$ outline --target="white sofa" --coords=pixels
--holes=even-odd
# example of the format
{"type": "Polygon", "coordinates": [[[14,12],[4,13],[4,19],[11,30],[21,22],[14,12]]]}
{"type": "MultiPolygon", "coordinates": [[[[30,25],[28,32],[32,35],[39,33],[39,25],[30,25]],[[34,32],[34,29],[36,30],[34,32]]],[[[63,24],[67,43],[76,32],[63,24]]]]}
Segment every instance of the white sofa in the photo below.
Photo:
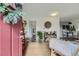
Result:
{"type": "Polygon", "coordinates": [[[79,50],[79,45],[78,44],[74,44],[74,43],[70,41],[66,41],[53,38],[49,40],[49,47],[50,49],[54,49],[55,51],[61,55],[68,56],[78,56],[79,54],[78,50],[79,52],[78,48],[79,50]]]}

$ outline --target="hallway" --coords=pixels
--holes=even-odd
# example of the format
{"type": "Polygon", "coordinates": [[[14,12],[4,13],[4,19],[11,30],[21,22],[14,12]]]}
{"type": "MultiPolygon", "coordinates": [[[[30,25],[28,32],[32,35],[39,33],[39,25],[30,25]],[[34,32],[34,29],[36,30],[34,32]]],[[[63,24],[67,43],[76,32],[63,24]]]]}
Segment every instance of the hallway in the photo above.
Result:
{"type": "Polygon", "coordinates": [[[27,51],[25,53],[26,56],[50,56],[50,50],[48,48],[48,44],[46,43],[41,43],[35,42],[31,42],[28,44],[27,51]]]}

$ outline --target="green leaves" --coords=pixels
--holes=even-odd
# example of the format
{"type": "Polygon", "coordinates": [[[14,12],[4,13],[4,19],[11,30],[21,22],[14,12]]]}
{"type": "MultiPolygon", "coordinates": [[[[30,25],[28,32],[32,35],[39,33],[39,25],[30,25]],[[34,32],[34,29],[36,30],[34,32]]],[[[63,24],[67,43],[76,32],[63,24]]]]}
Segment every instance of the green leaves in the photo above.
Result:
{"type": "Polygon", "coordinates": [[[16,24],[20,19],[21,13],[20,15],[18,11],[11,11],[13,12],[9,12],[7,16],[4,16],[4,19],[3,19],[5,23],[9,23],[12,22],[12,24],[16,24]]]}
{"type": "Polygon", "coordinates": [[[4,18],[3,17],[3,22],[6,23],[10,23],[15,24],[19,21],[21,16],[22,16],[22,9],[18,9],[18,6],[15,10],[11,10],[13,11],[8,10],[7,5],[6,7],[4,3],[0,3],[0,13],[2,13],[4,18]]]}
{"type": "Polygon", "coordinates": [[[40,31],[38,31],[37,34],[39,37],[39,39],[42,39],[43,37],[43,33],[40,31]]]}
{"type": "Polygon", "coordinates": [[[4,13],[6,9],[6,6],[2,3],[0,3],[0,13],[4,13]]]}
{"type": "Polygon", "coordinates": [[[70,26],[69,31],[72,31],[70,32],[75,31],[76,31],[74,24],[73,26],[70,26]]]}

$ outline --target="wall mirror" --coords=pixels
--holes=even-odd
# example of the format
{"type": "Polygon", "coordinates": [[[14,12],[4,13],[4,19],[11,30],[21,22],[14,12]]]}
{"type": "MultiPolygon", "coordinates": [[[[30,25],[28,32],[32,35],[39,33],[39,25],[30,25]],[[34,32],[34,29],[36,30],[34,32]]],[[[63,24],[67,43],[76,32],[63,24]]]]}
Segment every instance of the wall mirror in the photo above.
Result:
{"type": "Polygon", "coordinates": [[[52,26],[51,22],[47,21],[46,21],[44,25],[46,29],[47,27],[47,29],[51,28],[51,24],[52,26]]]}

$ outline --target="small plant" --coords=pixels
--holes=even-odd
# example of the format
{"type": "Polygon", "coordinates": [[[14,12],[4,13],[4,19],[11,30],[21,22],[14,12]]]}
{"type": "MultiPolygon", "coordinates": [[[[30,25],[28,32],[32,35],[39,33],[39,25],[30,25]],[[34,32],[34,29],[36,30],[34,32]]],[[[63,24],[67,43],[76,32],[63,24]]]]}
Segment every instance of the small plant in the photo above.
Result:
{"type": "Polygon", "coordinates": [[[71,32],[76,31],[75,26],[74,25],[70,27],[69,30],[71,32]]]}
{"type": "Polygon", "coordinates": [[[43,33],[40,31],[38,31],[37,34],[39,38],[39,42],[42,42],[43,37],[43,33]]]}

